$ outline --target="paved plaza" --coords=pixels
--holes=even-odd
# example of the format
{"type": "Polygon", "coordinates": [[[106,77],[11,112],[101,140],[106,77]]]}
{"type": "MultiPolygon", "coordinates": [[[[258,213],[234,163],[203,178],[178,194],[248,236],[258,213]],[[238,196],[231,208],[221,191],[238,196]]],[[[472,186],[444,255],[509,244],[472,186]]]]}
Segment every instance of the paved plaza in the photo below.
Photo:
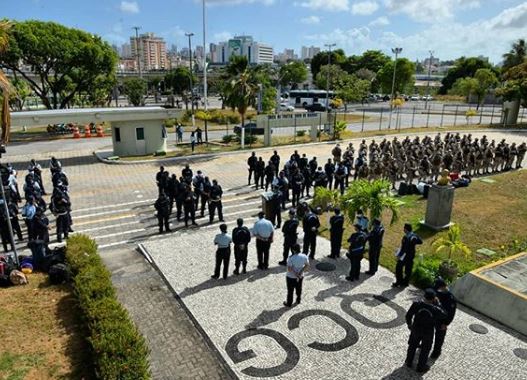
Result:
{"type": "MultiPolygon", "coordinates": [[[[172,220],[173,235],[158,235],[153,203],[158,194],[154,178],[161,162],[108,165],[98,162],[92,151],[103,147],[108,140],[85,139],[10,146],[4,159],[12,163],[19,172],[19,182],[23,181],[30,158],[34,158],[45,167],[44,181],[48,188],[52,188],[47,168],[50,155],[54,155],[60,160],[69,178],[75,231],[88,234],[97,241],[102,257],[112,272],[119,297],[146,338],[151,350],[151,367],[155,379],[218,379],[275,376],[280,378],[311,379],[418,379],[414,372],[402,368],[408,333],[401,314],[417,296],[414,288],[397,293],[389,288],[394,276],[384,269],[375,276],[352,285],[343,279],[349,264],[345,259],[338,260],[336,272],[321,272],[313,268],[306,279],[304,302],[291,310],[281,307],[285,296],[284,268],[276,266],[281,252],[281,233],[273,245],[272,268],[267,272],[256,272],[255,251],[250,252],[250,274],[222,281],[211,281],[214,256],[213,238],[219,224],[208,226],[208,218],[198,219],[199,228],[185,230],[182,224],[172,220]],[[167,282],[144,261],[136,249],[139,243],[144,243],[167,282]],[[257,334],[263,328],[266,335],[257,334]],[[180,300],[174,299],[173,289],[180,300]]],[[[444,354],[423,378],[439,379],[523,379],[527,370],[527,338],[518,336],[475,313],[462,311],[456,318],[448,334],[444,354]],[[487,334],[475,334],[479,325],[484,326],[487,334]]],[[[217,178],[224,189],[224,215],[230,230],[239,216],[252,224],[261,205],[260,192],[246,185],[247,152],[189,158],[191,169],[203,171],[212,178],[217,178]]],[[[296,149],[325,163],[334,143],[277,148],[283,161],[296,149]]],[[[526,132],[510,133],[488,131],[472,133],[475,138],[485,134],[491,139],[519,142],[527,140],[526,132]]],[[[163,161],[168,171],[179,174],[186,160],[163,161]]],[[[320,239],[318,258],[328,253],[328,242],[320,239]]],[[[258,152],[266,159],[272,154],[272,148],[258,152]]],[[[356,147],[360,140],[353,140],[356,147]]]]}

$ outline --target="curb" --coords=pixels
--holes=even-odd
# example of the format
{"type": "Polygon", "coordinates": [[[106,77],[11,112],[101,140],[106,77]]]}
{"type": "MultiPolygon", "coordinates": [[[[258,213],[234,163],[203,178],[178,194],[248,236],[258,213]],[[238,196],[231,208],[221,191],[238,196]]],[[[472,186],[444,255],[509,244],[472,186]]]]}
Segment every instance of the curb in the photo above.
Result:
{"type": "MultiPolygon", "coordinates": [[[[226,152],[210,153],[187,156],[164,158],[145,160],[129,161],[109,160],[101,157],[99,152],[93,150],[93,154],[101,163],[113,165],[125,165],[148,164],[157,164],[184,161],[192,161],[196,159],[203,159],[229,155],[247,154],[253,151],[257,152],[270,151],[281,149],[285,149],[303,146],[332,145],[338,143],[344,144],[345,143],[365,139],[364,137],[356,137],[346,140],[333,140],[322,142],[316,142],[301,144],[293,144],[270,147],[265,147],[252,149],[248,149],[226,152]]],[[[499,132],[504,133],[527,133],[527,129],[505,129],[485,128],[487,129],[463,130],[443,130],[437,133],[480,133],[484,132],[491,133],[499,132]]],[[[401,136],[406,136],[411,134],[410,132],[397,134],[386,134],[366,137],[369,139],[374,137],[377,138],[401,136]]],[[[419,136],[431,134],[427,132],[418,132],[411,135],[419,136]]]]}

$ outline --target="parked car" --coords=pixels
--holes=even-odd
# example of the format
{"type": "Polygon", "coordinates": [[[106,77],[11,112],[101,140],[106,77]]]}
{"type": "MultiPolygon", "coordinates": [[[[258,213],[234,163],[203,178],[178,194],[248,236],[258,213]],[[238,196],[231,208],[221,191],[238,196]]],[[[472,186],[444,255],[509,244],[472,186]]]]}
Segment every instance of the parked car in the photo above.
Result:
{"type": "Polygon", "coordinates": [[[296,109],[294,107],[286,103],[281,103],[280,106],[280,111],[292,112],[296,109]]]}
{"type": "Polygon", "coordinates": [[[428,101],[432,101],[434,100],[432,96],[430,95],[427,95],[423,96],[422,100],[428,101]]]}
{"type": "Polygon", "coordinates": [[[419,95],[415,94],[413,95],[412,95],[410,99],[413,101],[419,101],[421,99],[419,95]]]}
{"type": "Polygon", "coordinates": [[[310,105],[307,105],[304,107],[307,111],[312,112],[326,112],[330,110],[331,109],[325,106],[320,103],[314,103],[310,105]]]}
{"type": "MultiPolygon", "coordinates": [[[[264,128],[257,128],[257,126],[256,122],[250,122],[246,123],[244,128],[245,130],[245,134],[248,135],[263,135],[264,133],[264,128]]],[[[240,125],[233,127],[233,132],[238,135],[241,135],[241,127],[240,125]]]]}

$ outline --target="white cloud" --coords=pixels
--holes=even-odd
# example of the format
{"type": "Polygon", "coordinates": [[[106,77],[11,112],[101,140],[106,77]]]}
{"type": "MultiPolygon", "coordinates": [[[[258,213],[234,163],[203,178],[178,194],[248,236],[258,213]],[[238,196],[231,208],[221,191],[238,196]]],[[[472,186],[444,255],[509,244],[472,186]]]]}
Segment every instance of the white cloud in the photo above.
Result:
{"type": "Polygon", "coordinates": [[[215,42],[223,42],[228,41],[228,40],[233,38],[233,34],[227,31],[223,31],[221,32],[220,32],[213,34],[212,40],[215,42]]]}
{"type": "Polygon", "coordinates": [[[329,33],[306,36],[305,40],[316,41],[320,44],[328,42],[336,42],[338,47],[343,49],[349,54],[357,54],[369,49],[379,49],[390,55],[392,47],[398,46],[403,48],[402,55],[412,60],[428,57],[428,51],[433,50],[439,59],[454,59],[463,56],[475,56],[482,55],[490,58],[491,62],[497,63],[502,60],[502,55],[510,50],[512,43],[523,36],[527,35],[527,2],[515,7],[507,9],[489,19],[483,19],[467,24],[450,21],[435,24],[413,34],[401,35],[388,31],[372,36],[372,31],[368,28],[336,29],[329,33]]]}
{"type": "Polygon", "coordinates": [[[386,9],[394,13],[401,13],[405,14],[415,21],[419,22],[432,23],[449,19],[453,17],[457,10],[478,8],[481,5],[479,0],[430,0],[426,1],[420,0],[385,0],[386,9]]]}
{"type": "Polygon", "coordinates": [[[377,27],[390,25],[390,20],[385,16],[381,16],[372,21],[368,24],[370,26],[377,27]]]}
{"type": "Polygon", "coordinates": [[[139,6],[137,2],[133,1],[121,1],[120,6],[120,10],[123,12],[127,13],[131,13],[135,14],[139,13],[139,6]]]}
{"type": "Polygon", "coordinates": [[[312,15],[313,16],[306,17],[301,19],[300,21],[305,24],[311,25],[315,25],[320,24],[321,19],[320,18],[320,17],[312,15]]]}
{"type": "Polygon", "coordinates": [[[296,2],[294,3],[295,5],[315,10],[338,11],[349,11],[349,0],[306,0],[308,1],[296,2]]]}
{"type": "MultiPolygon", "coordinates": [[[[265,5],[273,5],[275,2],[275,0],[207,0],[207,3],[206,1],[207,6],[224,5],[237,5],[246,4],[261,3],[265,5]]],[[[195,0],[195,2],[200,3],[202,3],[202,0],[195,0]]]]}
{"type": "Polygon", "coordinates": [[[362,15],[370,15],[377,11],[379,7],[378,3],[375,1],[367,0],[365,1],[357,2],[352,5],[351,11],[353,14],[362,15]]]}

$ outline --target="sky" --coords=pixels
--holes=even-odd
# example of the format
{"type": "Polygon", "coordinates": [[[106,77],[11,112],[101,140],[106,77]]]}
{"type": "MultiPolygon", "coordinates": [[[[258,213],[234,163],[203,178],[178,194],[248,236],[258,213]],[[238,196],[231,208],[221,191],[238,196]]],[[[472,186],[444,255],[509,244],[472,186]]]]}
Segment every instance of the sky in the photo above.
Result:
{"type": "MultiPolygon", "coordinates": [[[[503,54],[509,50],[512,43],[520,38],[527,38],[527,1],[506,0],[261,0],[207,0],[207,43],[224,41],[238,34],[252,35],[257,41],[274,46],[275,55],[287,48],[292,48],[299,54],[301,46],[316,46],[324,48],[324,44],[334,43],[348,54],[359,54],[369,49],[377,49],[391,55],[391,47],[403,47],[402,56],[414,60],[427,58],[432,50],[435,56],[443,60],[458,58],[462,56],[486,56],[494,63],[499,63],[503,54]]],[[[133,26],[141,26],[141,32],[152,32],[165,38],[168,47],[173,44],[180,49],[189,45],[184,33],[192,31],[195,35],[193,45],[203,45],[202,0],[0,0],[3,17],[18,20],[34,19],[54,21],[99,35],[112,44],[120,45],[129,40],[133,26]]]]}

